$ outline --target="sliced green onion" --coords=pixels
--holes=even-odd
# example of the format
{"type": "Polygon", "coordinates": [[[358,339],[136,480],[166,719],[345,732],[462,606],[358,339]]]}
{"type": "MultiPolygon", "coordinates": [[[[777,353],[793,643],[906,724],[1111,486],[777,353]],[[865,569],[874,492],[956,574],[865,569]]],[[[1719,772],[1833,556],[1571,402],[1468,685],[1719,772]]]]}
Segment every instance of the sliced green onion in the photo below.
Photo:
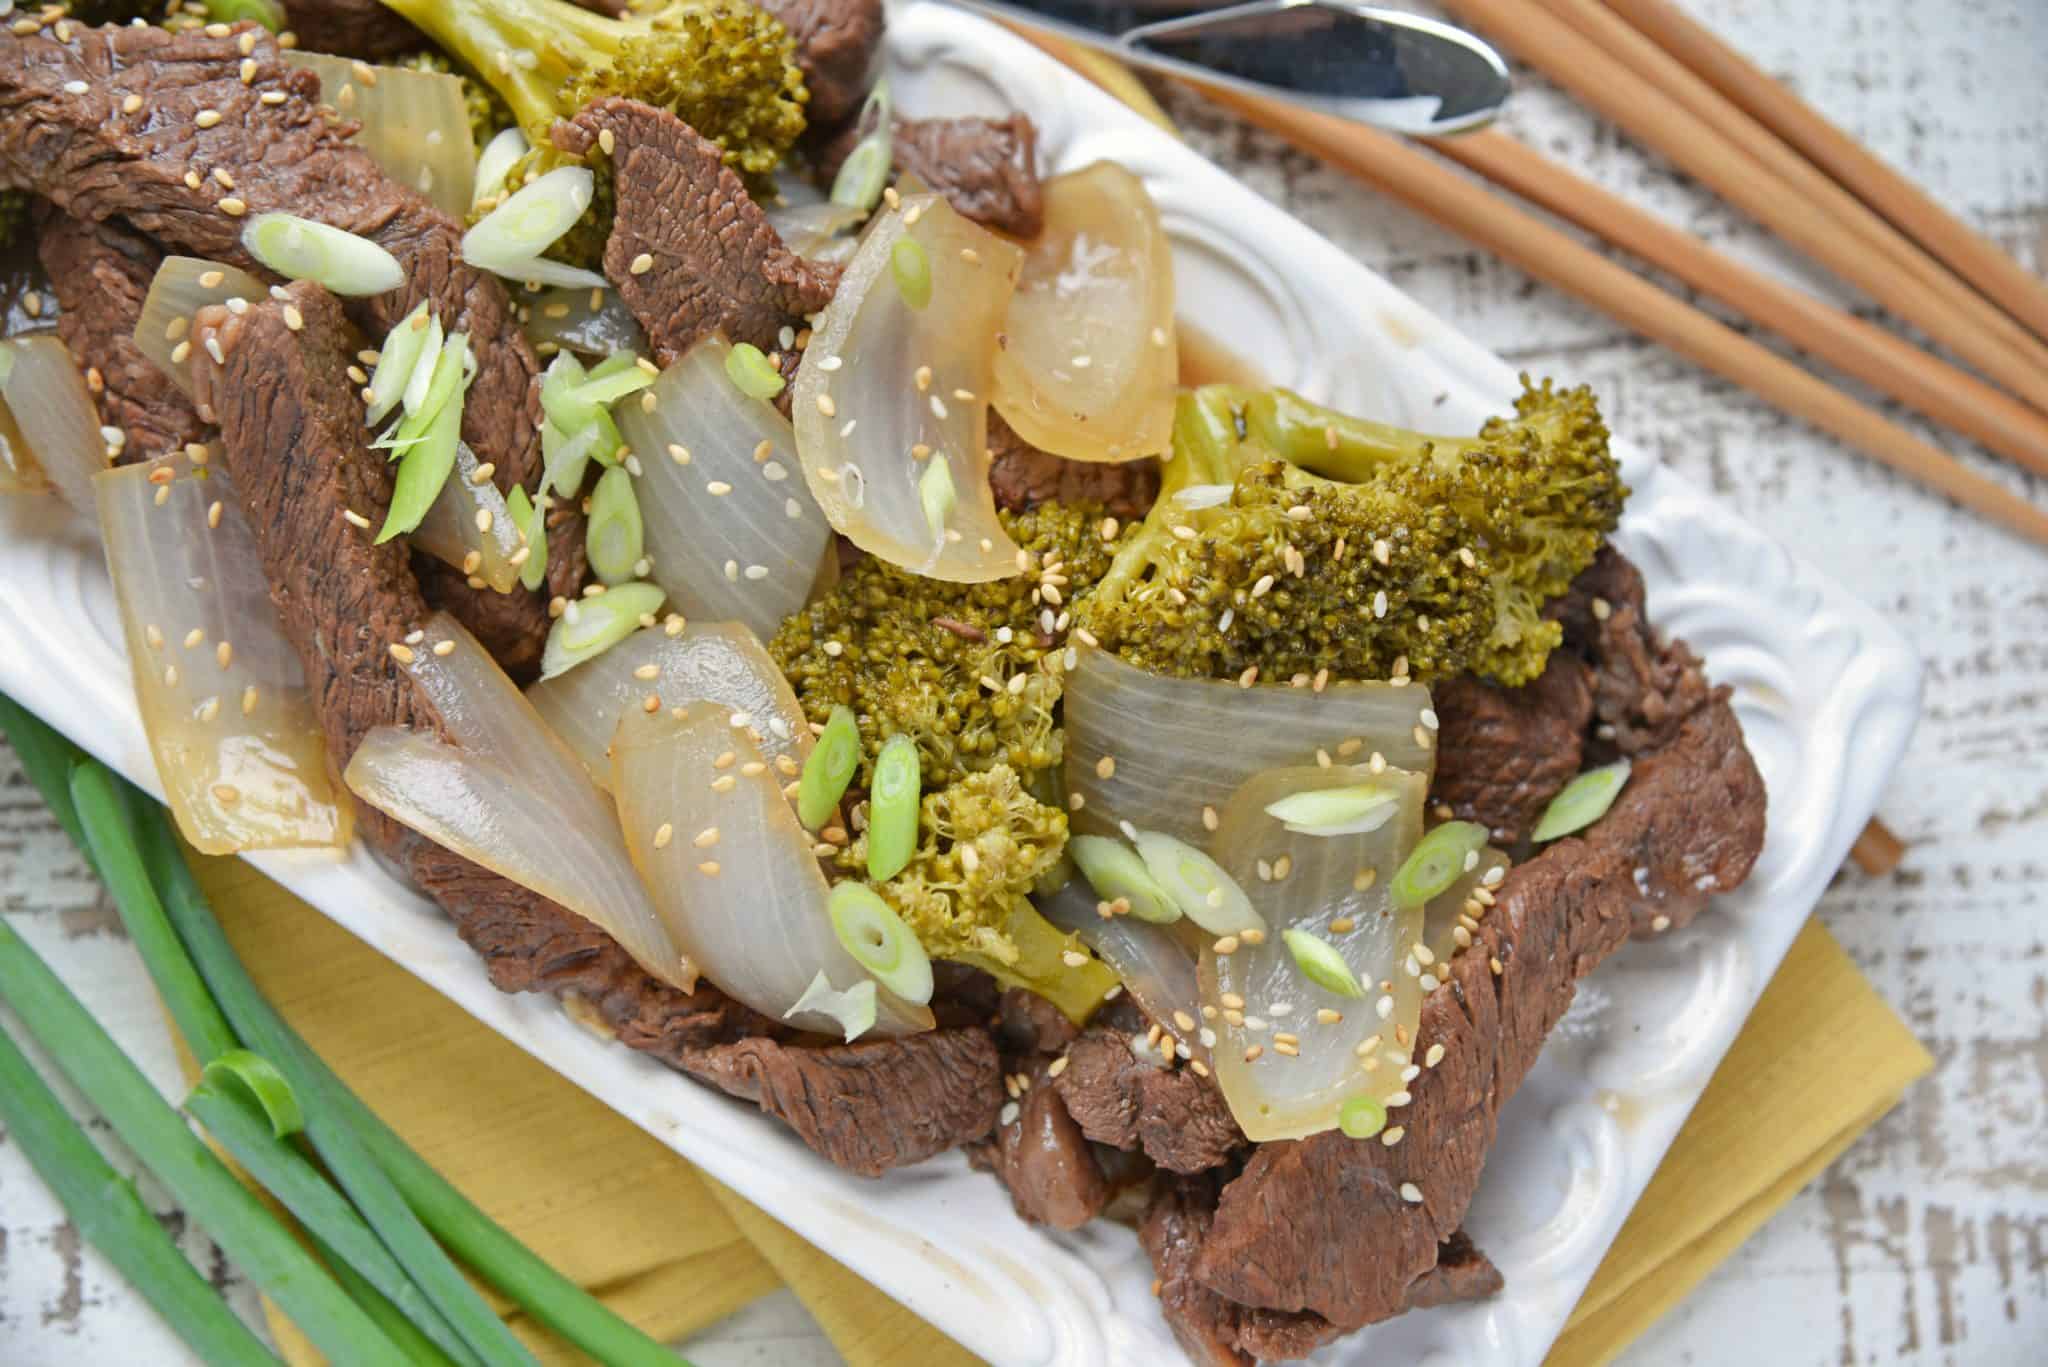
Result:
{"type": "Polygon", "coordinates": [[[575,224],[589,208],[594,198],[594,174],[585,166],[565,166],[551,170],[516,191],[467,231],[460,246],[464,261],[495,273],[521,278],[520,269],[531,269],[535,260],[575,224]]]}
{"type": "Polygon", "coordinates": [[[287,17],[279,0],[205,0],[204,7],[206,17],[212,21],[231,24],[242,21],[252,21],[273,32],[282,31],[287,17]]]}
{"type": "Polygon", "coordinates": [[[472,208],[503,192],[507,175],[513,167],[531,148],[521,128],[511,127],[497,133],[480,153],[476,167],[472,203],[472,208]]]}
{"type": "Polygon", "coordinates": [[[1283,822],[1288,830],[1301,834],[1323,837],[1369,832],[1383,826],[1399,808],[1394,790],[1373,783],[1297,792],[1266,806],[1265,813],[1283,822]]]}
{"type": "MultiPolygon", "coordinates": [[[[378,545],[415,530],[437,499],[454,466],[460,435],[462,410],[459,402],[446,403],[419,427],[400,461],[387,518],[376,539],[378,545]]],[[[415,420],[409,417],[400,427],[409,427],[415,420]]]]}
{"type": "Polygon", "coordinates": [[[1592,824],[1607,813],[1627,782],[1632,767],[1626,759],[1579,774],[1565,786],[1546,808],[1531,836],[1532,842],[1543,843],[1571,834],[1592,824]]]}
{"type": "Polygon", "coordinates": [[[533,503],[522,486],[514,485],[510,493],[506,495],[507,508],[528,553],[527,560],[520,566],[520,584],[530,591],[537,591],[545,580],[548,560],[548,548],[544,516],[537,516],[533,503]]]}
{"type": "Polygon", "coordinates": [[[873,1026],[876,1020],[878,996],[876,982],[865,980],[842,992],[832,989],[826,975],[820,971],[800,998],[785,1014],[785,1019],[813,1011],[831,1016],[843,1030],[846,1041],[850,1043],[873,1026]]]}
{"type": "Polygon", "coordinates": [[[642,618],[652,618],[666,599],[660,587],[644,582],[631,582],[612,588],[602,595],[572,600],[550,629],[543,656],[542,679],[554,677],[601,654],[643,625],[642,618]]]}
{"type": "Polygon", "coordinates": [[[430,315],[424,327],[424,336],[401,393],[404,410],[408,415],[419,413],[425,405],[439,369],[438,361],[446,340],[445,330],[439,319],[430,315]]]}
{"type": "Polygon", "coordinates": [[[404,268],[388,250],[366,238],[326,224],[274,211],[251,218],[240,235],[244,247],[265,266],[288,279],[312,281],[339,295],[358,297],[384,293],[405,284],[404,268]]]}
{"type": "Polygon", "coordinates": [[[1473,822],[1454,821],[1442,824],[1427,833],[1406,858],[1388,886],[1395,904],[1402,907],[1420,906],[1445,890],[1476,861],[1478,851],[1486,845],[1487,829],[1473,822]]]}
{"type": "Polygon", "coordinates": [[[1339,1110],[1339,1129],[1348,1137],[1355,1139],[1367,1139],[1379,1135],[1386,1125],[1387,1116],[1385,1107],[1370,1095],[1361,1094],[1348,1098],[1339,1110]]]}
{"type": "Polygon", "coordinates": [[[82,1239],[102,1253],[203,1362],[231,1367],[276,1367],[278,1361],[238,1318],[215,1289],[197,1271],[141,1199],[132,1181],[118,1174],[5,1032],[0,1030],[0,1117],[10,1138],[56,1198],[82,1239]]]}
{"type": "Polygon", "coordinates": [[[1214,935],[1236,934],[1248,929],[1264,930],[1267,925],[1237,881],[1208,855],[1184,841],[1159,832],[1139,831],[1135,839],[1136,850],[1152,877],[1189,919],[1214,935]]]}
{"type": "Polygon", "coordinates": [[[918,493],[926,521],[934,537],[943,537],[947,520],[957,503],[957,489],[951,475],[949,461],[943,453],[936,453],[929,457],[925,469],[918,482],[918,493]]]}
{"type": "Polygon", "coordinates": [[[864,126],[873,117],[873,127],[854,147],[835,176],[829,197],[834,203],[865,211],[872,210],[880,200],[890,172],[893,152],[893,104],[889,79],[883,76],[872,88],[855,122],[856,127],[864,126]]]}
{"type": "Polygon", "coordinates": [[[929,1002],[935,985],[930,960],[921,943],[884,899],[864,884],[849,881],[834,885],[828,900],[828,910],[836,935],[849,954],[881,984],[898,997],[916,1004],[929,1002]]]}
{"type": "Polygon", "coordinates": [[[1353,971],[1334,947],[1313,933],[1298,929],[1287,929],[1281,933],[1298,969],[1313,983],[1336,995],[1352,998],[1363,997],[1364,992],[1353,971]]]}
{"type": "MultiPolygon", "coordinates": [[[[368,386],[369,396],[365,419],[370,427],[380,423],[402,400],[419,365],[429,333],[427,301],[423,301],[387,333],[368,386]]],[[[424,368],[431,373],[432,364],[430,360],[424,368]]]]}
{"type": "Polygon", "coordinates": [[[1071,838],[1066,850],[1099,898],[1106,902],[1127,901],[1131,914],[1147,922],[1168,923],[1180,919],[1183,910],[1151,874],[1144,862],[1131,848],[1112,836],[1082,835],[1071,838]]]}
{"type": "Polygon", "coordinates": [[[861,755],[861,743],[854,713],[845,705],[835,705],[801,772],[797,802],[798,818],[807,829],[816,830],[834,813],[858,766],[861,755]]]}
{"type": "Polygon", "coordinates": [[[638,364],[638,358],[630,353],[618,353],[604,363],[591,369],[585,382],[576,391],[575,396],[578,401],[595,405],[607,405],[651,385],[657,377],[638,364]]]}
{"type": "Polygon", "coordinates": [[[635,567],[644,559],[643,521],[630,474],[623,466],[611,467],[599,478],[589,502],[586,550],[591,567],[606,584],[613,585],[635,579],[635,567]]]}
{"type": "Polygon", "coordinates": [[[740,391],[757,400],[770,401],[780,394],[787,382],[757,346],[742,342],[732,346],[725,359],[725,368],[728,376],[740,391]]]}
{"type": "Polygon", "coordinates": [[[544,420],[541,431],[544,475],[541,492],[572,499],[578,496],[587,472],[591,453],[600,435],[593,425],[571,436],[551,420],[544,420]]]}
{"type": "Polygon", "coordinates": [[[408,405],[409,416],[424,421],[438,415],[461,395],[470,377],[471,354],[468,335],[460,332],[447,334],[439,348],[424,393],[417,405],[408,405]]]}
{"type": "Polygon", "coordinates": [[[577,401],[576,392],[589,378],[586,368],[574,353],[564,350],[557,353],[542,373],[540,400],[544,411],[548,418],[562,428],[565,434],[579,431],[594,413],[594,407],[577,401]]]}
{"type": "Polygon", "coordinates": [[[891,250],[891,273],[896,285],[906,304],[915,311],[922,311],[930,304],[932,290],[931,264],[925,246],[906,234],[898,239],[891,250]]]}
{"type": "Polygon", "coordinates": [[[908,736],[897,734],[886,740],[875,762],[870,784],[867,837],[867,868],[871,880],[884,882],[905,868],[916,851],[921,781],[921,761],[915,744],[908,736]]]}
{"type": "Polygon", "coordinates": [[[220,1054],[206,1063],[202,1070],[202,1081],[218,1088],[239,1087],[261,1108],[275,1138],[282,1139],[304,1130],[305,1120],[299,1101],[285,1077],[269,1060],[249,1050],[237,1048],[220,1054]]]}
{"type": "Polygon", "coordinates": [[[879,138],[869,137],[858,142],[843,162],[831,187],[830,198],[835,203],[862,210],[872,210],[879,201],[892,168],[892,149],[889,143],[879,138]]]}

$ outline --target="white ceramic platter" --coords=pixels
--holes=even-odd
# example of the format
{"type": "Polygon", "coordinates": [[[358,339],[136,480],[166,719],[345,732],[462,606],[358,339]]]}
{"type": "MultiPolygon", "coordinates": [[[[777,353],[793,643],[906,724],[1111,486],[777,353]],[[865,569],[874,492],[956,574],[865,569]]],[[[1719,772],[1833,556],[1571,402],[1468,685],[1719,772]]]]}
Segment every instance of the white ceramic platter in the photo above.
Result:
{"type": "MultiPolygon", "coordinates": [[[[1768,841],[1753,878],[1679,935],[1628,949],[1598,971],[1507,1111],[1467,1228],[1505,1273],[1507,1290],[1493,1301],[1404,1316],[1326,1348],[1319,1363],[1430,1362],[1537,1365],[1800,926],[1871,812],[1918,714],[1919,665],[1901,638],[1873,612],[1641,453],[1622,446],[1633,496],[1619,541],[1646,574],[1654,620],[1699,649],[1715,679],[1729,683],[1771,796],[1768,841]]],[[[262,870],[976,1352],[1005,1367],[1172,1363],[1182,1360],[1150,1294],[1151,1271],[1130,1230],[1104,1222],[1069,1237],[1025,1227],[997,1183],[953,1155],[871,1182],[835,1171],[777,1124],[571,1023],[550,999],[500,995],[436,909],[383,874],[359,847],[346,858],[271,854],[253,860],[262,870]]],[[[1031,114],[1049,172],[1112,158],[1145,178],[1174,241],[1181,310],[1288,385],[1347,408],[1425,429],[1468,431],[1518,392],[1511,367],[1446,326],[1344,253],[1060,65],[992,25],[959,11],[918,2],[892,14],[890,50],[900,107],[919,113],[1031,114]]],[[[109,587],[95,538],[82,522],[52,527],[43,499],[0,499],[0,686],[151,791],[160,791],[135,709],[109,587]]]]}

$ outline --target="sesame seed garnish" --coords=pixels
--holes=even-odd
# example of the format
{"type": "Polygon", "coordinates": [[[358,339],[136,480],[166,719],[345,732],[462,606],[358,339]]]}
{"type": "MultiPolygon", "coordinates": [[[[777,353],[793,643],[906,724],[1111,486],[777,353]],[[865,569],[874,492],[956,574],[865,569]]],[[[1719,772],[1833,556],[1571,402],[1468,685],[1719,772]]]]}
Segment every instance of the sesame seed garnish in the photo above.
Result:
{"type": "Polygon", "coordinates": [[[830,395],[826,393],[819,393],[815,401],[818,412],[823,416],[829,418],[836,416],[836,404],[830,395]]]}
{"type": "Polygon", "coordinates": [[[275,106],[283,103],[287,97],[284,92],[276,90],[269,90],[259,96],[260,102],[266,105],[275,106]]]}
{"type": "Polygon", "coordinates": [[[223,669],[230,667],[233,657],[233,648],[231,642],[224,640],[217,644],[215,654],[218,665],[223,669]]]}
{"type": "Polygon", "coordinates": [[[1381,1143],[1387,1147],[1392,1147],[1400,1143],[1405,1134],[1405,1127],[1399,1126],[1391,1126],[1381,1134],[1381,1143]]]}
{"type": "Polygon", "coordinates": [[[732,791],[736,786],[737,780],[735,776],[726,773],[714,779],[710,786],[714,792],[724,793],[732,791]]]}
{"type": "Polygon", "coordinates": [[[198,127],[205,129],[211,128],[221,123],[222,115],[215,109],[207,108],[199,111],[194,120],[198,127]]]}
{"type": "Polygon", "coordinates": [[[1661,933],[1669,929],[1671,925],[1671,919],[1668,915],[1660,914],[1652,918],[1651,927],[1653,932],[1661,933]]]}
{"type": "Polygon", "coordinates": [[[245,688],[241,699],[240,710],[244,716],[252,715],[258,704],[259,698],[259,691],[256,685],[250,685],[245,688]]]}
{"type": "Polygon", "coordinates": [[[1489,958],[1489,966],[1490,970],[1494,976],[1501,976],[1504,972],[1504,967],[1501,960],[1497,956],[1489,958]]]}
{"type": "Polygon", "coordinates": [[[710,495],[722,497],[730,493],[732,487],[728,482],[714,480],[707,483],[706,488],[710,495]]]}
{"type": "Polygon", "coordinates": [[[163,682],[166,687],[176,687],[179,679],[179,671],[175,665],[170,665],[165,668],[163,675],[163,682]]]}
{"type": "Polygon", "coordinates": [[[1379,1018],[1384,1020],[1391,1018],[1394,1007],[1394,1002],[1391,995],[1382,995],[1375,1004],[1375,1009],[1379,1018]]]}
{"type": "Polygon", "coordinates": [[[721,870],[718,861],[708,860],[700,863],[696,866],[698,871],[706,876],[713,877],[717,876],[721,870]]]}
{"type": "Polygon", "coordinates": [[[239,789],[230,784],[218,783],[211,786],[212,795],[223,805],[232,806],[239,802],[241,795],[239,789]]]}
{"type": "Polygon", "coordinates": [[[401,643],[392,643],[388,648],[389,653],[393,659],[402,664],[408,665],[414,662],[415,654],[411,648],[401,643]]]}
{"type": "Polygon", "coordinates": [[[1612,613],[1612,604],[1603,597],[1595,597],[1591,603],[1591,611],[1596,620],[1604,622],[1609,619],[1612,613]]]}
{"type": "Polygon", "coordinates": [[[1255,1043],[1245,1049],[1243,1056],[1244,1061],[1248,1063],[1254,1062],[1264,1054],[1264,1046],[1255,1043]]]}
{"type": "Polygon", "coordinates": [[[1353,918],[1347,916],[1333,919],[1329,925],[1329,930],[1335,934],[1346,934],[1355,928],[1356,923],[1353,918]]]}
{"type": "Polygon", "coordinates": [[[1246,669],[1238,678],[1239,687],[1249,689],[1256,683],[1259,673],[1259,666],[1255,664],[1246,669]]]}
{"type": "Polygon", "coordinates": [[[225,365],[225,355],[217,336],[208,336],[205,340],[204,347],[207,353],[216,364],[225,365]]]}
{"type": "Polygon", "coordinates": [[[1240,946],[1239,936],[1227,935],[1214,940],[1213,949],[1216,954],[1226,957],[1236,952],[1240,946]]]}
{"type": "Polygon", "coordinates": [[[1298,1044],[1277,1038],[1274,1044],[1275,1052],[1288,1057],[1298,1057],[1299,1053],[1298,1044]]]}
{"type": "MultiPolygon", "coordinates": [[[[1085,954],[1074,950],[1067,950],[1062,953],[1062,963],[1071,968],[1080,968],[1086,966],[1089,957],[1085,954]]],[[[963,853],[970,848],[962,846],[963,853]]]]}
{"type": "Polygon", "coordinates": [[[218,206],[222,212],[232,217],[241,217],[247,212],[247,205],[243,200],[237,197],[229,196],[220,200],[218,206]]]}
{"type": "Polygon", "coordinates": [[[1239,995],[1233,992],[1223,992],[1219,999],[1224,1007],[1232,1009],[1242,1010],[1245,1005],[1244,999],[1239,995]]]}
{"type": "Polygon", "coordinates": [[[1399,1192],[1404,1201],[1413,1204],[1420,1204],[1423,1200],[1422,1191],[1412,1182],[1403,1182],[1399,1188],[1399,1192]]]}
{"type": "Polygon", "coordinates": [[[295,332],[301,330],[304,325],[304,320],[301,312],[296,306],[287,304],[282,311],[282,316],[288,330],[295,332]]]}
{"type": "Polygon", "coordinates": [[[63,90],[67,93],[75,95],[83,95],[88,93],[90,89],[89,85],[83,80],[72,80],[64,83],[63,90]]]}
{"type": "Polygon", "coordinates": [[[1244,943],[1256,946],[1264,943],[1267,937],[1266,933],[1263,929],[1251,928],[1240,932],[1240,938],[1244,943]]]}
{"type": "Polygon", "coordinates": [[[709,848],[717,844],[720,838],[720,832],[717,827],[713,826],[700,831],[693,840],[693,844],[698,848],[702,849],[709,848]]]}

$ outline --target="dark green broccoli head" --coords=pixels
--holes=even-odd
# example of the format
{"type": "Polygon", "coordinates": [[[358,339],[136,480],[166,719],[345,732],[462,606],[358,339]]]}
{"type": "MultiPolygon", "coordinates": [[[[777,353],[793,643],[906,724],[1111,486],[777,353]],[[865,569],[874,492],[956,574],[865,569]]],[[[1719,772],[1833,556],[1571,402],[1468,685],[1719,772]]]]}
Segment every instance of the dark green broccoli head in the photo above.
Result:
{"type": "Polygon", "coordinates": [[[1536,678],[1561,634],[1540,612],[1590,560],[1617,520],[1625,492],[1591,393],[1546,385],[1525,387],[1513,417],[1491,419],[1473,439],[1432,438],[1347,418],[1283,392],[1254,395],[1213,387],[1182,398],[1162,497],[1095,595],[1077,611],[1080,624],[1131,662],[1165,674],[1266,680],[1384,678],[1403,671],[1423,681],[1470,671],[1513,686],[1536,678]]]}
{"type": "Polygon", "coordinates": [[[870,762],[887,736],[901,732],[918,743],[928,790],[1001,762],[1030,777],[1057,768],[1063,754],[1054,711],[1061,693],[1061,676],[1046,658],[1065,644],[1046,629],[1107,570],[1118,542],[1103,539],[1103,511],[1098,505],[1047,505],[1003,519],[1010,535],[1029,557],[1032,572],[990,583],[960,584],[928,579],[868,556],[846,571],[838,583],[784,623],[768,646],[812,720],[823,723],[837,703],[853,708],[870,762]]]}

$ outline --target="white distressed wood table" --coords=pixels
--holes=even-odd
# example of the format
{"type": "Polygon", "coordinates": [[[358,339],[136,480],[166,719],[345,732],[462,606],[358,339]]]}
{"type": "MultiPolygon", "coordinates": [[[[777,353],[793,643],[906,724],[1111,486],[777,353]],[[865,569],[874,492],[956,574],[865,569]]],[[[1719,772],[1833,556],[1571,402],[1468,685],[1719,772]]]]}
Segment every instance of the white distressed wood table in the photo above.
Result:
{"type": "MultiPolygon", "coordinates": [[[[1892,616],[1926,659],[1929,698],[1916,743],[1881,812],[1911,848],[1903,867],[1884,881],[1843,874],[1819,914],[1938,1058],[1938,1070],[1626,1356],[1629,1364],[1752,1362],[1765,1364],[2016,1363],[2048,1359],[2048,831],[2048,556],[1982,524],[1291,151],[1185,97],[1167,96],[1196,146],[1530,371],[1592,382],[1614,422],[1892,616]]],[[[1693,10],[2037,271],[2048,249],[2048,5],[2043,0],[1688,0],[1693,10]]],[[[180,1347],[70,1229],[22,1161],[0,1138],[0,1364],[182,1362],[180,1347]]],[[[0,749],[0,910],[43,952],[168,1091],[178,1078],[153,997],[112,912],[5,752],[0,749]]],[[[1525,76],[1508,124],[1547,152],[1745,261],[1863,313],[1869,306],[1780,249],[1744,219],[1534,78],[1525,76]]],[[[770,1298],[688,1346],[706,1367],[821,1367],[837,1359],[786,1292],[770,1298]]],[[[254,1299],[200,1235],[184,1233],[185,1246],[246,1311],[254,1299]]],[[[2048,490],[1967,451],[1971,463],[2046,501],[2048,490]]],[[[1953,451],[1961,446],[1902,414],[1901,420],[1953,451]]]]}

